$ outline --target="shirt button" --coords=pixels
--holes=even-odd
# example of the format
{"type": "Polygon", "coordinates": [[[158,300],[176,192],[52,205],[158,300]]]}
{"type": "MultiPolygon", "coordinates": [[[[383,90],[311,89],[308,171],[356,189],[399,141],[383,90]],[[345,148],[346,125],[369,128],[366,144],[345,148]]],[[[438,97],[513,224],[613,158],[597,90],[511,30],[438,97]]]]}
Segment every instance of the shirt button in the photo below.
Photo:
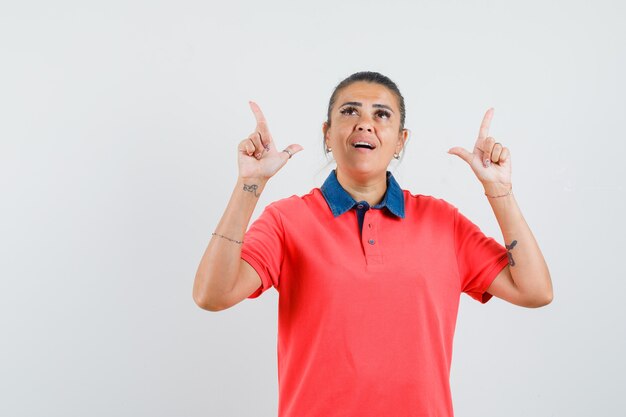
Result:
{"type": "Polygon", "coordinates": [[[367,242],[372,245],[376,244],[375,243],[375,240],[374,239],[371,239],[367,242]]]}
{"type": "Polygon", "coordinates": [[[363,205],[362,204],[358,204],[357,207],[358,209],[362,209],[363,207],[363,205]]]}

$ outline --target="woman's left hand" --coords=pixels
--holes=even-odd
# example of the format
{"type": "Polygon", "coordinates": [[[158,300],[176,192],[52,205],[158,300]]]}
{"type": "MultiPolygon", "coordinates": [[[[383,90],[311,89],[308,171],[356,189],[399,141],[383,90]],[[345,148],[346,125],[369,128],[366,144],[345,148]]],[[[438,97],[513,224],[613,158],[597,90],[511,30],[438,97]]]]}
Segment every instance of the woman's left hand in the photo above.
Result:
{"type": "Polygon", "coordinates": [[[461,147],[453,147],[447,152],[458,156],[469,164],[473,171],[484,187],[486,192],[500,192],[502,189],[508,191],[511,187],[511,159],[509,149],[503,146],[492,137],[488,136],[490,124],[495,109],[491,108],[486,112],[480,127],[478,137],[476,141],[472,153],[461,147]]]}

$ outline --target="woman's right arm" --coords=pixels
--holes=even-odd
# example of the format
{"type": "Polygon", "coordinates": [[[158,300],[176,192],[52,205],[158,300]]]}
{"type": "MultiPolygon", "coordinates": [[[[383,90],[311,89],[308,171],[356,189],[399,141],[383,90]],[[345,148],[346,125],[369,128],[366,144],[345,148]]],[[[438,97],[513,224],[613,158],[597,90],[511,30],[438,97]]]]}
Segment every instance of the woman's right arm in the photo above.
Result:
{"type": "Polygon", "coordinates": [[[253,268],[241,259],[241,244],[259,197],[271,177],[285,165],[290,156],[303,149],[300,145],[294,144],[287,147],[288,152],[277,150],[262,112],[256,103],[250,102],[250,106],[257,120],[256,130],[238,145],[238,155],[239,177],[226,209],[211,238],[197,269],[193,289],[193,299],[198,306],[209,311],[217,311],[225,309],[243,300],[261,285],[261,279],[253,268]]]}

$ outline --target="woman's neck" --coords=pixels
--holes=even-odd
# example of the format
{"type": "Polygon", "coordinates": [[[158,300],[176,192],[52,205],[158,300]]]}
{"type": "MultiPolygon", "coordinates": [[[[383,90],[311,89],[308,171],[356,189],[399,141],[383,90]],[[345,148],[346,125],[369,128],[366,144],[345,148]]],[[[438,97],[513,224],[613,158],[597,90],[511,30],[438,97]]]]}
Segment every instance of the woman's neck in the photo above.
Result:
{"type": "Polygon", "coordinates": [[[373,206],[380,203],[384,196],[387,189],[387,176],[385,171],[382,176],[377,176],[373,178],[356,178],[345,175],[338,169],[336,170],[337,180],[341,185],[355,201],[366,201],[371,206],[373,206]]]}

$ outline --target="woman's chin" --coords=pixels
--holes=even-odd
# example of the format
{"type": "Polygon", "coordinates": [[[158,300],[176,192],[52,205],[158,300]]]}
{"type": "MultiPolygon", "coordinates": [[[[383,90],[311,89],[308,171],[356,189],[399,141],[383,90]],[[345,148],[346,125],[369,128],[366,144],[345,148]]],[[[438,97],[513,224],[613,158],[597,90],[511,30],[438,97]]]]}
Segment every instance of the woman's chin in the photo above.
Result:
{"type": "Polygon", "coordinates": [[[341,165],[337,164],[338,171],[340,171],[347,176],[358,178],[373,178],[378,176],[382,176],[386,175],[387,167],[382,167],[378,164],[374,164],[364,161],[356,163],[354,162],[349,163],[345,163],[341,165]]]}

